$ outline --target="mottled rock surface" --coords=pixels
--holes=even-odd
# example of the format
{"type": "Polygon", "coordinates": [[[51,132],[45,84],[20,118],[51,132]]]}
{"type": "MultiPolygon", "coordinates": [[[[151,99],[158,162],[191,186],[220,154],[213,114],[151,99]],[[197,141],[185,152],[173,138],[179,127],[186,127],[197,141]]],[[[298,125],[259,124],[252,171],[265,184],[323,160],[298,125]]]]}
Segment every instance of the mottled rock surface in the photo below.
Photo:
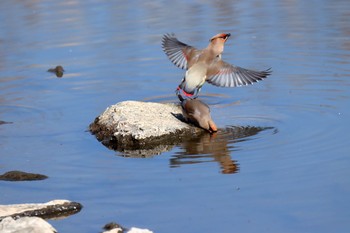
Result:
{"type": "Polygon", "coordinates": [[[181,107],[177,104],[167,103],[166,104],[160,103],[133,101],[125,101],[116,104],[109,107],[99,116],[95,120],[90,126],[90,130],[103,144],[112,149],[119,150],[153,149],[162,145],[174,145],[182,141],[184,137],[189,137],[194,134],[198,134],[203,133],[203,130],[194,126],[187,124],[183,119],[181,107]]]}
{"type": "Polygon", "coordinates": [[[69,200],[56,200],[45,203],[22,204],[4,205],[0,205],[0,221],[7,217],[11,217],[15,219],[24,217],[33,216],[40,217],[45,219],[63,217],[71,215],[76,213],[80,211],[82,207],[80,203],[68,201],[69,200]]]}

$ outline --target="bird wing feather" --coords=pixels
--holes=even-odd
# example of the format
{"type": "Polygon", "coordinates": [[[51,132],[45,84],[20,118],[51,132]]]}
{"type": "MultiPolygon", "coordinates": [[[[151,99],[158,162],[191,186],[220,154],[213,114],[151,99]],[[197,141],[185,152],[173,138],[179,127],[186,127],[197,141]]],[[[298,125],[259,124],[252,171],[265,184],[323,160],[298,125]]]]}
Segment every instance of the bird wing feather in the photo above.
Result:
{"type": "Polygon", "coordinates": [[[165,34],[162,39],[162,46],[163,50],[166,54],[172,63],[173,63],[178,67],[182,69],[188,69],[188,63],[193,62],[193,60],[198,58],[200,51],[195,48],[180,41],[176,38],[175,34],[165,34]]]}
{"type": "Polygon", "coordinates": [[[234,87],[252,84],[259,81],[264,79],[272,73],[271,68],[263,71],[257,71],[246,69],[238,66],[234,66],[219,59],[209,67],[207,75],[207,82],[216,86],[225,87],[234,87]]]}

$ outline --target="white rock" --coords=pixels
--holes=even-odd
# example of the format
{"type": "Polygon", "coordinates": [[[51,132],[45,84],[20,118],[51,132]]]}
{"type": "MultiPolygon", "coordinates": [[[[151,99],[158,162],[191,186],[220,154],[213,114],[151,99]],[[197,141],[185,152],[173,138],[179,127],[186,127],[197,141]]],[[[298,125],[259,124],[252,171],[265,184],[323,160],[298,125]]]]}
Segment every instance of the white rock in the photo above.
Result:
{"type": "Polygon", "coordinates": [[[129,135],[138,140],[147,138],[160,136],[178,131],[179,130],[189,127],[189,125],[177,119],[174,115],[177,114],[182,114],[181,108],[175,104],[166,104],[149,102],[131,101],[125,101],[108,107],[99,117],[99,122],[107,127],[114,129],[114,136],[122,136],[129,135]]]}
{"type": "Polygon", "coordinates": [[[134,227],[133,226],[130,230],[129,228],[129,232],[128,230],[127,233],[153,233],[153,232],[147,229],[142,229],[134,227]]]}
{"type": "Polygon", "coordinates": [[[0,205],[0,217],[8,216],[10,215],[22,213],[26,211],[30,211],[37,210],[45,208],[49,206],[58,205],[71,202],[72,201],[66,200],[55,200],[44,203],[38,203],[22,204],[2,205],[0,205]]]}
{"type": "Polygon", "coordinates": [[[10,217],[8,217],[3,219],[0,223],[0,232],[3,233],[55,233],[57,232],[55,228],[54,228],[48,223],[44,220],[38,217],[23,217],[16,220],[15,220],[10,217]]]}
{"type": "Polygon", "coordinates": [[[124,231],[120,228],[115,228],[107,231],[102,232],[104,233],[119,233],[124,231]]]}
{"type": "Polygon", "coordinates": [[[184,122],[181,108],[178,104],[170,103],[161,103],[132,101],[126,101],[115,104],[109,107],[90,124],[90,130],[103,144],[109,148],[123,152],[127,156],[129,155],[135,157],[139,156],[146,157],[161,153],[168,150],[173,146],[182,142],[187,138],[191,138],[195,135],[203,134],[203,130],[199,128],[184,122]]]}

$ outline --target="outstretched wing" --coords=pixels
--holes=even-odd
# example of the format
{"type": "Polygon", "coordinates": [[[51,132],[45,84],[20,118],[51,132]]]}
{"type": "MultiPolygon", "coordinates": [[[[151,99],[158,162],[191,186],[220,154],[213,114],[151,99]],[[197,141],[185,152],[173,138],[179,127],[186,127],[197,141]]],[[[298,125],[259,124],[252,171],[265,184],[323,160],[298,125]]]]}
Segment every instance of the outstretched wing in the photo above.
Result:
{"type": "Polygon", "coordinates": [[[206,81],[211,84],[222,87],[235,87],[239,86],[252,84],[259,81],[264,79],[272,73],[271,68],[264,71],[256,71],[243,68],[229,64],[221,60],[219,60],[209,67],[208,71],[207,76],[208,77],[206,81]]]}
{"type": "Polygon", "coordinates": [[[175,36],[175,34],[171,33],[173,34],[165,34],[162,39],[162,46],[163,50],[166,54],[172,63],[173,63],[178,67],[182,69],[187,69],[188,67],[188,63],[197,58],[200,52],[200,51],[195,48],[184,43],[179,41],[175,36]]]}

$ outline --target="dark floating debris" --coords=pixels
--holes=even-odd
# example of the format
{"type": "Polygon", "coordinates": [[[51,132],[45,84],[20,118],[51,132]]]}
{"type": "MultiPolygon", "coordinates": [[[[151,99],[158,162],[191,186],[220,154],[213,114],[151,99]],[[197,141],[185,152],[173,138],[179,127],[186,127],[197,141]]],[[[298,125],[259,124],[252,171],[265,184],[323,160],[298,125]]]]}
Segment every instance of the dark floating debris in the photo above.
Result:
{"type": "Polygon", "coordinates": [[[30,173],[19,171],[10,171],[0,175],[0,180],[9,181],[28,181],[39,180],[43,180],[49,178],[45,175],[32,173],[30,173]]]}
{"type": "Polygon", "coordinates": [[[12,124],[14,122],[8,122],[0,120],[0,125],[5,124],[12,124]]]}
{"type": "Polygon", "coordinates": [[[61,65],[56,66],[55,68],[51,68],[47,70],[48,72],[55,73],[55,75],[59,78],[63,77],[63,74],[65,70],[64,69],[61,65]]]}

